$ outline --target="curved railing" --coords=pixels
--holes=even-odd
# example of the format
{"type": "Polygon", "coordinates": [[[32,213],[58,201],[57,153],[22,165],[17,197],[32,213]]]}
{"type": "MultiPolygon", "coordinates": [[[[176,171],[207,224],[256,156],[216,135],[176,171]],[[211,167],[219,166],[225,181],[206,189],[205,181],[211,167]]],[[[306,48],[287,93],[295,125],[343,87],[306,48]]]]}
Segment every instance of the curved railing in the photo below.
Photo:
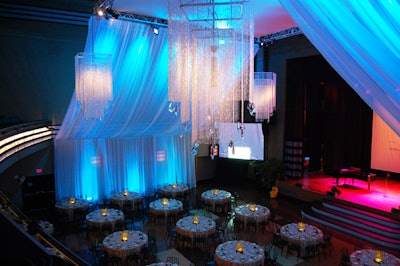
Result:
{"type": "Polygon", "coordinates": [[[47,121],[34,121],[36,122],[22,123],[0,129],[0,173],[13,163],[21,159],[21,151],[24,151],[23,157],[25,156],[36,151],[40,147],[37,145],[45,143],[54,139],[60,127],[56,126],[47,121]],[[36,150],[32,148],[36,146],[36,150]]]}

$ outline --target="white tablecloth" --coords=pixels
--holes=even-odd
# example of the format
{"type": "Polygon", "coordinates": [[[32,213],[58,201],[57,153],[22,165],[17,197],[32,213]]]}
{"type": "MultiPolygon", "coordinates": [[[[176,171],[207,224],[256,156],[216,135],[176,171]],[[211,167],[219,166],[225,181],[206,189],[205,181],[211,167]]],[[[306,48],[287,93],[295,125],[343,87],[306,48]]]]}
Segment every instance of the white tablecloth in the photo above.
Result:
{"type": "Polygon", "coordinates": [[[256,222],[257,225],[263,221],[267,221],[269,217],[270,213],[270,211],[267,207],[259,205],[256,205],[254,211],[250,210],[250,206],[251,205],[247,204],[246,205],[242,205],[235,208],[235,219],[238,219],[244,221],[244,226],[246,227],[247,226],[247,222],[250,221],[256,222]]]}
{"type": "Polygon", "coordinates": [[[231,193],[227,191],[223,190],[219,190],[217,195],[214,193],[214,189],[205,191],[201,194],[201,198],[203,202],[207,203],[212,205],[212,211],[215,212],[215,205],[218,204],[230,204],[231,198],[231,193]]]}
{"type": "Polygon", "coordinates": [[[254,243],[249,242],[240,240],[233,240],[235,241],[230,241],[220,244],[216,249],[214,259],[218,265],[226,265],[233,266],[231,265],[250,266],[256,266],[263,265],[264,261],[264,253],[263,249],[254,243]],[[237,252],[237,244],[239,241],[243,247],[243,253],[237,252]]]}
{"type": "Polygon", "coordinates": [[[316,245],[322,242],[323,238],[323,232],[318,228],[314,226],[309,224],[305,224],[305,231],[299,231],[298,223],[291,223],[281,227],[280,232],[282,238],[288,241],[289,245],[296,244],[300,245],[300,256],[305,256],[305,250],[308,245],[316,245]]]}
{"type": "Polygon", "coordinates": [[[121,210],[113,209],[107,209],[107,215],[105,216],[102,215],[102,211],[103,210],[99,209],[88,214],[86,217],[87,224],[90,225],[100,228],[105,224],[110,223],[112,226],[112,231],[114,231],[114,228],[117,221],[122,222],[124,222],[124,215],[122,211],[121,210]]]}
{"type": "Polygon", "coordinates": [[[176,186],[174,185],[166,185],[160,188],[160,192],[163,196],[167,197],[176,198],[177,196],[181,196],[181,197],[185,195],[186,192],[187,194],[188,188],[189,187],[183,184],[176,184],[176,186]]]}
{"type": "Polygon", "coordinates": [[[352,265],[356,266],[357,265],[366,265],[370,266],[377,265],[389,265],[393,266],[400,265],[400,259],[391,254],[385,252],[381,253],[383,254],[383,258],[381,262],[379,263],[375,262],[375,254],[378,250],[364,249],[362,250],[358,250],[353,252],[350,256],[350,260],[352,264],[352,265]]]}
{"type": "Polygon", "coordinates": [[[184,235],[188,236],[192,238],[192,244],[193,242],[195,237],[202,236],[208,236],[212,234],[216,231],[216,224],[212,219],[202,216],[197,216],[199,220],[199,224],[195,224],[193,223],[194,219],[194,216],[187,216],[177,221],[176,226],[176,230],[178,234],[184,235]]]}
{"type": "Polygon", "coordinates": [[[130,230],[128,231],[118,231],[111,234],[106,237],[103,241],[103,248],[105,252],[106,252],[111,256],[119,256],[122,260],[123,264],[126,264],[126,259],[128,255],[133,253],[140,254],[141,249],[148,246],[148,237],[145,233],[138,231],[130,230]],[[128,240],[123,242],[122,238],[122,232],[128,232],[128,240]]]}
{"type": "Polygon", "coordinates": [[[135,204],[141,201],[142,199],[142,195],[136,192],[128,192],[128,193],[125,197],[124,192],[116,192],[111,195],[110,201],[112,205],[117,206],[122,210],[125,203],[127,202],[131,202],[133,207],[135,207],[135,204]]]}
{"type": "Polygon", "coordinates": [[[61,201],[56,203],[55,206],[56,210],[60,213],[67,213],[69,217],[69,221],[73,221],[74,219],[74,214],[79,211],[84,212],[88,211],[88,206],[89,206],[88,202],[83,200],[84,199],[75,199],[75,203],[71,204],[69,199],[65,199],[61,201]]]}
{"type": "Polygon", "coordinates": [[[153,214],[160,214],[160,213],[164,214],[166,219],[167,219],[169,214],[173,213],[177,213],[183,210],[183,205],[181,201],[174,199],[168,199],[168,204],[164,205],[162,198],[158,200],[154,201],[149,204],[150,212],[153,214]]]}

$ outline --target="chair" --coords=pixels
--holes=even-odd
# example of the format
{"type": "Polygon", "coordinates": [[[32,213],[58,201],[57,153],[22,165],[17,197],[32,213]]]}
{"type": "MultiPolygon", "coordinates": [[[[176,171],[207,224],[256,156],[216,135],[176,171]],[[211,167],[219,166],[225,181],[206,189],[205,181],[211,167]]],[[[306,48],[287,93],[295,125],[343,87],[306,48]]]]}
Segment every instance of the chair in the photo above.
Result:
{"type": "Polygon", "coordinates": [[[326,232],[328,233],[324,233],[323,240],[320,244],[320,246],[322,250],[325,260],[326,258],[326,254],[325,250],[328,250],[329,252],[329,254],[330,256],[333,250],[333,245],[331,240],[332,236],[331,237],[331,232],[326,232]]]}
{"type": "Polygon", "coordinates": [[[296,252],[297,262],[300,256],[300,245],[292,243],[292,244],[289,243],[287,247],[286,256],[287,257],[289,253],[292,253],[290,252],[294,251],[296,252]]]}
{"type": "Polygon", "coordinates": [[[114,256],[110,256],[109,258],[108,256],[107,265],[112,266],[122,266],[122,259],[120,257],[114,256]]]}
{"type": "Polygon", "coordinates": [[[179,258],[171,256],[169,256],[168,258],[167,256],[166,262],[169,263],[179,265],[179,258]]]}
{"type": "Polygon", "coordinates": [[[166,246],[168,247],[172,246],[175,241],[177,237],[177,235],[176,228],[174,227],[167,227],[166,232],[166,246]]]}
{"type": "Polygon", "coordinates": [[[350,264],[350,261],[349,252],[347,248],[342,248],[341,251],[341,253],[340,266],[346,266],[350,264]]]}
{"type": "Polygon", "coordinates": [[[320,252],[319,245],[315,244],[311,244],[307,246],[306,245],[305,254],[307,258],[318,256],[318,261],[320,261],[320,252]]]}
{"type": "Polygon", "coordinates": [[[127,256],[127,266],[139,266],[143,264],[141,264],[141,260],[140,256],[135,253],[133,253],[127,256]]]}

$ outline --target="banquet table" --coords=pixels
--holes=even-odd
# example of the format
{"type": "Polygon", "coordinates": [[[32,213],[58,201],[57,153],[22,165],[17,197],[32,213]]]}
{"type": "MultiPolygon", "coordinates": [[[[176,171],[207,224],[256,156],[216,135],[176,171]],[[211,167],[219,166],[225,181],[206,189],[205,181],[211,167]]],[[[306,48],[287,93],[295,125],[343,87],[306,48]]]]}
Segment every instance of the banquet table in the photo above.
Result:
{"type": "Polygon", "coordinates": [[[68,215],[68,219],[69,221],[73,221],[76,217],[77,213],[86,213],[88,209],[89,203],[86,201],[82,199],[74,199],[73,203],[71,203],[71,199],[63,199],[63,200],[56,203],[55,207],[58,213],[63,213],[68,215]]]}
{"type": "Polygon", "coordinates": [[[104,238],[103,243],[103,250],[110,256],[116,256],[121,258],[123,266],[127,264],[127,258],[130,254],[135,253],[139,255],[143,248],[148,246],[148,236],[144,233],[140,231],[130,230],[128,231],[118,231],[111,234],[104,238]],[[126,241],[122,240],[122,234],[125,232],[128,234],[128,238],[126,241]]]}
{"type": "Polygon", "coordinates": [[[228,241],[221,244],[216,248],[215,252],[214,259],[217,263],[217,265],[227,265],[231,266],[235,265],[246,266],[258,266],[264,264],[264,253],[263,249],[256,244],[251,242],[240,240],[234,240],[232,241],[228,241]],[[243,248],[242,252],[237,252],[237,245],[239,241],[243,248]]]}
{"type": "Polygon", "coordinates": [[[136,192],[127,192],[127,194],[124,190],[123,192],[116,192],[111,195],[110,200],[111,206],[117,207],[122,210],[123,210],[124,205],[128,203],[131,203],[132,207],[136,207],[134,206],[142,201],[142,195],[136,192]]]}
{"type": "Polygon", "coordinates": [[[167,220],[169,215],[173,214],[177,214],[177,213],[182,211],[183,209],[183,204],[181,201],[174,199],[166,199],[169,201],[165,204],[163,204],[163,199],[159,199],[155,201],[154,201],[149,204],[150,213],[156,215],[160,214],[164,214],[165,218],[165,223],[167,220]]]}
{"type": "Polygon", "coordinates": [[[201,198],[202,202],[210,204],[212,205],[211,211],[214,212],[216,211],[216,205],[219,204],[226,206],[231,203],[231,193],[227,191],[223,190],[220,190],[213,189],[205,191],[201,194],[201,198]]]}
{"type": "Polygon", "coordinates": [[[251,221],[256,223],[258,230],[258,226],[262,221],[267,221],[270,215],[270,211],[267,207],[259,205],[250,206],[252,205],[250,204],[244,204],[246,205],[242,205],[235,208],[235,219],[243,220],[245,229],[247,225],[247,222],[251,221]],[[254,207],[253,211],[252,207],[254,207]]]}
{"type": "Polygon", "coordinates": [[[171,185],[166,185],[160,188],[160,194],[165,197],[176,198],[178,197],[183,199],[188,191],[188,186],[187,186],[183,184],[169,184],[171,185]]]}
{"type": "Polygon", "coordinates": [[[352,265],[356,266],[357,265],[367,265],[371,266],[376,265],[400,265],[400,259],[391,254],[381,251],[370,249],[364,249],[360,250],[357,250],[353,252],[350,256],[350,260],[352,265]],[[380,252],[382,258],[381,262],[375,262],[376,252],[380,252]]]}
{"type": "Polygon", "coordinates": [[[195,238],[204,236],[207,237],[213,234],[216,230],[216,224],[212,219],[202,216],[187,216],[178,220],[176,224],[176,232],[179,234],[190,237],[193,245],[194,241],[195,238]],[[198,223],[196,225],[194,222],[195,217],[199,218],[198,219],[198,223]]]}
{"type": "Polygon", "coordinates": [[[280,228],[280,234],[283,240],[288,241],[289,245],[296,244],[300,245],[300,256],[303,257],[306,255],[306,247],[309,245],[317,245],[323,241],[323,232],[318,228],[312,225],[308,224],[304,224],[304,230],[300,231],[298,223],[291,223],[285,225],[280,228]]]}
{"type": "Polygon", "coordinates": [[[118,222],[123,223],[124,223],[124,218],[125,218],[123,213],[121,210],[113,209],[106,209],[106,215],[103,215],[103,211],[102,209],[98,209],[86,215],[86,221],[88,225],[93,226],[100,229],[101,232],[102,227],[107,224],[111,224],[111,227],[112,231],[115,231],[115,226],[118,222]]]}

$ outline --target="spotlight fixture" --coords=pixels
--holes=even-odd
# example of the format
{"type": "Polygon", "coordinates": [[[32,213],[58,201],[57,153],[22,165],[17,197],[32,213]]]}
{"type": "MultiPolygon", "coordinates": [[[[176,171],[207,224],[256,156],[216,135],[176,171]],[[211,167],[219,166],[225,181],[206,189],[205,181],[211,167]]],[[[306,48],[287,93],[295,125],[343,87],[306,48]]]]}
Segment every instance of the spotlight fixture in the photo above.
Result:
{"type": "Polygon", "coordinates": [[[101,17],[105,16],[105,10],[102,9],[104,8],[98,8],[97,11],[97,15],[101,17]]]}
{"type": "Polygon", "coordinates": [[[154,26],[153,27],[153,33],[156,35],[160,34],[159,33],[159,31],[158,27],[154,26]]]}

